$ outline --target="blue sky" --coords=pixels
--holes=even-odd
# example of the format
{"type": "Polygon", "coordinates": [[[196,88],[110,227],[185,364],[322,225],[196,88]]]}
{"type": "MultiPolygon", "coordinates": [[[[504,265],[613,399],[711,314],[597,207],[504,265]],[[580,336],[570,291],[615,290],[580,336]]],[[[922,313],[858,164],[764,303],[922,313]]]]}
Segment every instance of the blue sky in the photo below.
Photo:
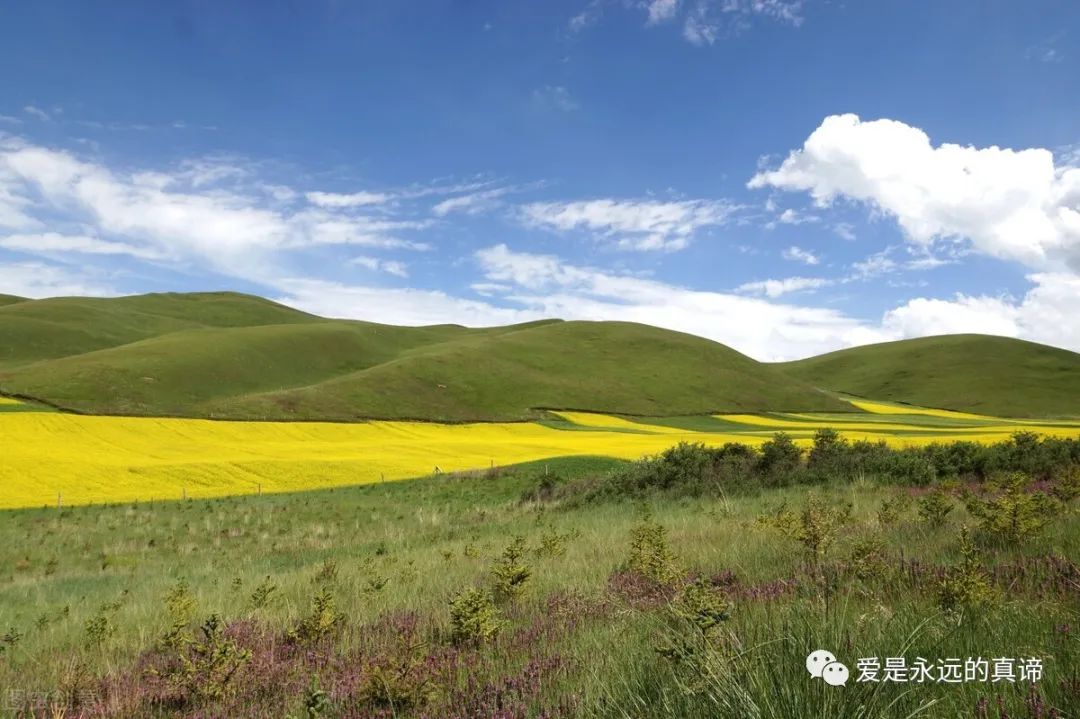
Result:
{"type": "Polygon", "coordinates": [[[0,36],[7,55],[0,79],[0,292],[30,296],[233,289],[261,294],[320,314],[395,323],[502,324],[544,317],[641,321],[710,337],[763,360],[798,357],[856,344],[946,332],[977,331],[1020,337],[1080,350],[1080,21],[1080,3],[841,2],[778,0],[585,0],[512,3],[446,0],[439,2],[374,2],[144,3],[24,3],[4,8],[0,36]]]}

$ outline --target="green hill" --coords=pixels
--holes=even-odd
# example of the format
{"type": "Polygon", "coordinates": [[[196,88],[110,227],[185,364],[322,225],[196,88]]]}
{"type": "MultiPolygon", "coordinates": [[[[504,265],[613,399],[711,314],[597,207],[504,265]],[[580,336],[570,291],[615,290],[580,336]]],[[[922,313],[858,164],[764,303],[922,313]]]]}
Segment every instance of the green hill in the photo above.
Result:
{"type": "Polygon", "coordinates": [[[210,327],[236,327],[321,321],[317,317],[256,297],[235,293],[169,293],[113,298],[56,298],[0,304],[0,370],[44,359],[61,358],[110,347],[114,347],[180,330],[210,327]]]}
{"type": "Polygon", "coordinates": [[[0,294],[0,306],[17,303],[25,301],[25,298],[20,297],[11,295],[0,294]]]}
{"type": "Polygon", "coordinates": [[[699,414],[718,411],[813,410],[851,411],[850,405],[718,343],[689,335],[631,323],[544,321],[506,327],[474,329],[448,325],[415,328],[319,318],[254,297],[226,292],[188,295],[151,295],[110,299],[63,298],[22,302],[0,307],[0,392],[37,398],[65,408],[92,413],[294,419],[410,418],[457,421],[523,419],[538,416],[540,408],[560,408],[649,415],[699,414]]]}
{"type": "Polygon", "coordinates": [[[1001,337],[971,334],[930,337],[856,347],[798,361],[776,364],[777,368],[819,387],[860,396],[937,408],[1016,417],[1080,416],[1080,354],[1031,342],[1001,337]]]}

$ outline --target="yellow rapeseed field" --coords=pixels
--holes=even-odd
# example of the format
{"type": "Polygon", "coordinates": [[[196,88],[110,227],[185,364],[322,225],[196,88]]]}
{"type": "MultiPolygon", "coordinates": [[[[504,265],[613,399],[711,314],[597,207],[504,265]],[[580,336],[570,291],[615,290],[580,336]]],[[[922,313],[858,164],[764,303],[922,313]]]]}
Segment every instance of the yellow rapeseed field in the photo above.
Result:
{"type": "Polygon", "coordinates": [[[827,419],[810,421],[782,416],[720,415],[723,419],[746,426],[728,431],[689,431],[599,414],[562,411],[561,418],[588,431],[529,423],[445,424],[383,421],[353,424],[306,422],[241,422],[180,419],[99,417],[32,411],[0,411],[0,508],[140,501],[291,491],[405,479],[442,471],[456,471],[573,455],[600,455],[631,459],[661,451],[683,440],[714,445],[735,441],[758,445],[782,428],[804,444],[818,427],[838,425],[849,439],[884,440],[894,445],[909,445],[960,438],[988,442],[1004,440],[1013,430],[1028,429],[1058,436],[1080,436],[1080,424],[1044,426],[1005,422],[968,427],[915,425],[910,418],[887,424],[827,419]]]}

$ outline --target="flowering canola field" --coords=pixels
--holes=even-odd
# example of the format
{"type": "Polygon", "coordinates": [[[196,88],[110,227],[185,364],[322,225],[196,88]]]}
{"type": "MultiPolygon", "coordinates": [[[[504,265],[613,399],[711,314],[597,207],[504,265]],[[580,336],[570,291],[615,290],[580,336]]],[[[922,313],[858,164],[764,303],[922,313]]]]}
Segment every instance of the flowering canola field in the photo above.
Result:
{"type": "Polygon", "coordinates": [[[483,468],[561,456],[599,455],[630,459],[659,452],[683,440],[714,445],[737,441],[757,445],[783,430],[805,444],[816,429],[830,425],[852,439],[884,440],[896,446],[959,439],[988,442],[1004,440],[1014,431],[1027,430],[1055,436],[1080,436],[1080,422],[1029,422],[895,406],[882,403],[862,403],[867,414],[819,415],[808,414],[718,415],[690,429],[592,413],[562,412],[554,423],[502,423],[448,424],[378,421],[354,424],[306,422],[238,422],[185,419],[82,416],[42,411],[0,397],[0,508],[157,500],[292,491],[405,479],[433,473],[483,468]]]}

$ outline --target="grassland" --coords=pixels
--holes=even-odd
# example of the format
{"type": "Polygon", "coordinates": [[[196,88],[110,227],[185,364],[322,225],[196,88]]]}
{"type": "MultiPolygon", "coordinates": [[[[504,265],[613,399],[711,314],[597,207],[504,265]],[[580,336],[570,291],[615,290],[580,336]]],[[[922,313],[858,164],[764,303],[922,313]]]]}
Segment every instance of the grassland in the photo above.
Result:
{"type": "Polygon", "coordinates": [[[522,420],[538,417],[544,408],[650,415],[697,414],[719,411],[854,411],[847,403],[722,345],[697,337],[632,323],[544,321],[506,327],[470,329],[458,326],[404,327],[318,318],[258,298],[226,292],[182,295],[150,295],[110,299],[60,298],[0,305],[0,392],[39,399],[69,409],[93,414],[347,421],[373,418],[448,421],[522,420]]]}
{"type": "Polygon", "coordinates": [[[1066,350],[1008,338],[969,334],[921,338],[852,348],[802,360],[775,365],[780,369],[820,387],[865,397],[981,414],[1037,417],[1074,416],[1080,414],[1076,399],[1080,396],[1080,355],[1066,350]]]}
{"type": "Polygon", "coordinates": [[[559,457],[592,455],[631,460],[659,452],[679,442],[699,442],[715,447],[731,441],[759,445],[781,430],[806,447],[817,429],[833,426],[850,439],[881,440],[895,447],[962,439],[984,443],[1001,441],[1018,431],[1031,431],[1045,436],[1080,437],[1080,422],[1034,422],[948,413],[912,414],[911,408],[865,403],[865,414],[729,414],[701,417],[665,418],[622,417],[585,412],[552,412],[544,422],[446,424],[378,421],[359,423],[287,422],[243,422],[161,418],[94,417],[38,410],[43,408],[9,400],[0,405],[0,431],[5,443],[0,459],[0,508],[143,501],[294,491],[407,479],[432,473],[479,469],[559,457]]]}
{"type": "Polygon", "coordinates": [[[648,523],[632,501],[577,505],[521,499],[542,486],[621,471],[614,460],[584,457],[469,474],[304,493],[0,513],[0,627],[6,632],[0,661],[0,689],[16,688],[21,716],[356,717],[670,717],[711,719],[849,717],[1073,717],[1080,702],[1080,643],[1077,638],[1080,527],[1069,509],[1020,544],[977,533],[977,521],[953,495],[944,495],[952,510],[940,524],[921,520],[918,506],[926,491],[864,481],[677,499],[653,496],[648,523]],[[1046,670],[1040,681],[824,685],[807,677],[803,664],[809,650],[825,647],[853,667],[857,658],[1038,657],[1046,670]],[[199,681],[167,683],[179,649],[165,649],[178,607],[186,612],[179,628],[196,642],[199,623],[215,612],[229,625],[228,638],[252,653],[216,696],[198,694],[199,681]],[[498,605],[499,632],[478,644],[454,642],[449,601],[470,587],[487,586],[518,535],[527,547],[517,561],[529,571],[519,596],[498,605]],[[812,564],[796,542],[757,521],[783,504],[798,510],[810,501],[853,508],[832,544],[812,564]],[[991,585],[978,609],[942,609],[941,584],[963,561],[956,542],[962,523],[976,530],[976,561],[991,585]],[[703,645],[678,612],[691,577],[699,577],[727,614],[703,645]],[[656,584],[632,568],[634,537],[649,526],[662,526],[663,561],[675,568],[671,585],[656,584]],[[326,637],[308,646],[289,633],[313,615],[312,602],[325,590],[333,599],[326,637]],[[883,501],[900,508],[887,520],[883,501]]]}

